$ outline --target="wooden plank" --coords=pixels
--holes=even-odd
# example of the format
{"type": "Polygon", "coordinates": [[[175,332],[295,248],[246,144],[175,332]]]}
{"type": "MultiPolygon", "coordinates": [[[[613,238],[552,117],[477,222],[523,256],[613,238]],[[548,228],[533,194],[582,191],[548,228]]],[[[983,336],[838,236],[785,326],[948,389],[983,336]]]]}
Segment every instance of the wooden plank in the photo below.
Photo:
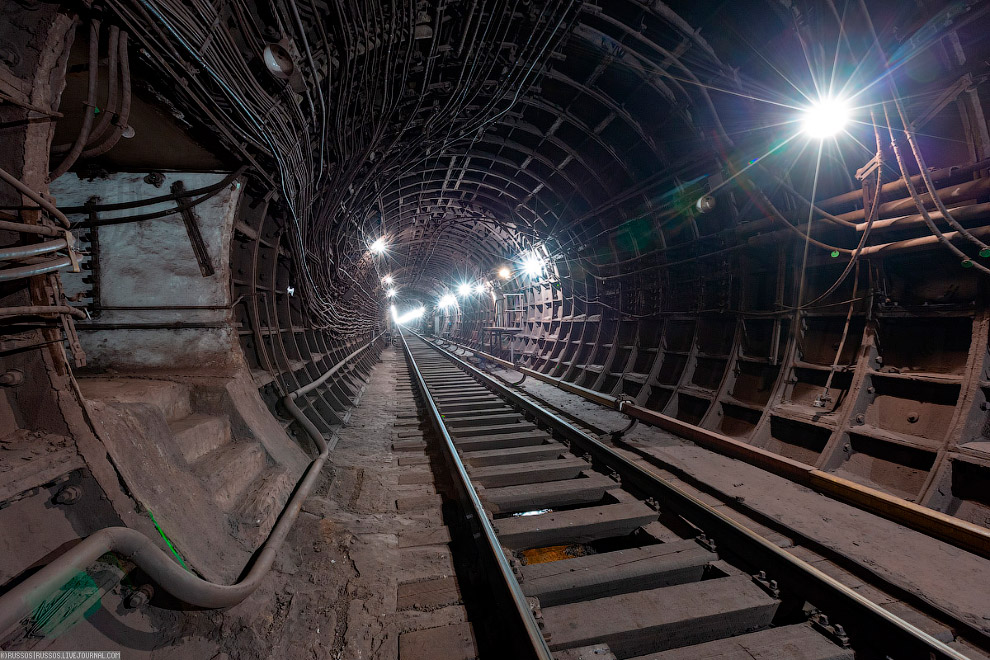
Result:
{"type": "Polygon", "coordinates": [[[503,449],[526,446],[539,445],[550,439],[549,435],[537,429],[515,433],[491,435],[483,435],[467,438],[453,438],[456,447],[463,452],[486,450],[503,449]]]}
{"type": "Polygon", "coordinates": [[[851,649],[843,649],[813,629],[807,624],[797,624],[751,633],[729,638],[638,657],[631,660],[852,660],[856,656],[851,649]]]}
{"type": "Polygon", "coordinates": [[[619,484],[595,472],[589,471],[585,478],[541,484],[532,484],[494,489],[486,489],[479,493],[480,497],[494,513],[501,514],[597,503],[603,499],[607,491],[619,488],[619,484]]]}
{"type": "Polygon", "coordinates": [[[459,428],[451,429],[451,435],[460,439],[474,437],[532,432],[539,430],[534,424],[526,422],[519,422],[515,423],[497,424],[464,428],[459,428]]]}
{"type": "Polygon", "coordinates": [[[473,467],[484,467],[498,465],[515,464],[552,459],[564,454],[567,450],[562,444],[555,442],[550,442],[540,445],[509,448],[505,449],[485,450],[464,453],[463,459],[467,465],[473,467]]]}
{"type": "Polygon", "coordinates": [[[543,607],[600,598],[638,590],[659,588],[701,580],[706,566],[717,559],[716,555],[693,540],[652,545],[527,566],[522,567],[522,589],[527,596],[538,597],[543,607]]]}
{"type": "Polygon", "coordinates": [[[764,592],[746,575],[679,585],[546,608],[542,610],[544,624],[551,634],[550,645],[552,650],[577,647],[597,643],[606,643],[619,658],[640,655],[712,641],[766,627],[770,624],[779,602],[764,592]]]}
{"type": "Polygon", "coordinates": [[[570,543],[583,543],[604,538],[629,535],[637,528],[656,519],[658,514],[645,504],[638,502],[619,504],[613,504],[528,516],[515,517],[496,521],[499,540],[508,548],[521,549],[570,543]]]}
{"type": "Polygon", "coordinates": [[[571,457],[551,460],[507,465],[500,465],[476,468],[471,471],[471,480],[488,488],[494,488],[525,484],[531,484],[571,479],[575,478],[589,466],[586,462],[578,458],[571,457]]]}

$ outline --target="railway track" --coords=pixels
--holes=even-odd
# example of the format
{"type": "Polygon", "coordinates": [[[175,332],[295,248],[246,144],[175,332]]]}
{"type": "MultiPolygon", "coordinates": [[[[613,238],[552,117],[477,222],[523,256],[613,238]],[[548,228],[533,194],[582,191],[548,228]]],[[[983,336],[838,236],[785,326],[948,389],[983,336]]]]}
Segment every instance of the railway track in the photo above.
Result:
{"type": "Polygon", "coordinates": [[[741,525],[611,448],[608,444],[423,338],[404,332],[402,342],[412,382],[439,437],[444,461],[477,545],[479,561],[490,584],[502,634],[495,636],[519,658],[630,658],[656,660],[761,658],[836,660],[859,658],[966,658],[962,654],[741,525]]]}

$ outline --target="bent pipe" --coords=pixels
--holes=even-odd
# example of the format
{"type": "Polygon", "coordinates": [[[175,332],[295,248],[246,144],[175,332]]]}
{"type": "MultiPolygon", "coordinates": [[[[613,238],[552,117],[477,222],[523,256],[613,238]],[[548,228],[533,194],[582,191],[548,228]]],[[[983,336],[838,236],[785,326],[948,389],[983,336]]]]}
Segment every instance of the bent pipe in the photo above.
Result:
{"type": "Polygon", "coordinates": [[[62,257],[52,261],[29,265],[20,267],[10,268],[0,270],[0,282],[26,278],[55,271],[72,265],[70,257],[62,257]]]}
{"type": "Polygon", "coordinates": [[[342,360],[336,364],[318,378],[310,383],[290,393],[287,398],[294,400],[310,392],[323,384],[346,364],[351,360],[373,345],[383,336],[384,331],[370,340],[368,343],[351,353],[342,360]]]}
{"type": "Polygon", "coordinates": [[[296,520],[304,501],[310,493],[329,454],[328,444],[323,437],[287,396],[283,401],[287,409],[307,432],[320,450],[319,456],[310,463],[291,498],[245,576],[234,585],[222,585],[207,581],[185,570],[141,532],[127,527],[111,527],[96,532],[0,598],[0,633],[5,632],[27,616],[62,586],[104,554],[113,552],[136,564],[160,587],[183,602],[205,608],[222,608],[232,606],[242,601],[256,589],[273,564],[276,555],[296,520]]]}
{"type": "Polygon", "coordinates": [[[22,306],[4,307],[0,308],[0,318],[34,315],[67,314],[82,319],[88,318],[84,309],[78,308],[68,305],[52,305],[46,306],[43,305],[39,306],[22,306]]]}
{"type": "MultiPolygon", "coordinates": [[[[115,553],[134,563],[165,591],[179,600],[195,606],[214,609],[233,606],[247,598],[259,585],[270,569],[279,550],[297,518],[303,503],[312,490],[329,455],[330,447],[322,434],[293,401],[292,395],[286,395],[281,403],[317,446],[319,454],[309,465],[297,485],[295,491],[244,577],[233,585],[223,585],[207,581],[185,570],[141,532],[127,527],[110,527],[96,532],[0,597],[0,636],[28,616],[62,586],[106,553],[115,553]]],[[[376,341],[379,335],[365,346],[335,365],[334,371],[376,341]]]]}
{"type": "Polygon", "coordinates": [[[5,261],[9,260],[41,255],[60,250],[68,247],[67,239],[58,239],[54,240],[30,245],[13,246],[4,248],[0,248],[0,261],[5,261]]]}

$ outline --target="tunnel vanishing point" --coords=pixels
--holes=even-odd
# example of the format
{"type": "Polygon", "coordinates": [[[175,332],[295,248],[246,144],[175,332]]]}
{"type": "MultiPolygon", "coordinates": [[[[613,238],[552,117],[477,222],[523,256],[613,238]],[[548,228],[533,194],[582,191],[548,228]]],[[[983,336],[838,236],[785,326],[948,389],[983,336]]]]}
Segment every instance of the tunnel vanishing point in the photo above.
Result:
{"type": "Polygon", "coordinates": [[[990,659],[990,1],[976,0],[0,0],[0,658],[240,659],[849,660],[990,659]]]}

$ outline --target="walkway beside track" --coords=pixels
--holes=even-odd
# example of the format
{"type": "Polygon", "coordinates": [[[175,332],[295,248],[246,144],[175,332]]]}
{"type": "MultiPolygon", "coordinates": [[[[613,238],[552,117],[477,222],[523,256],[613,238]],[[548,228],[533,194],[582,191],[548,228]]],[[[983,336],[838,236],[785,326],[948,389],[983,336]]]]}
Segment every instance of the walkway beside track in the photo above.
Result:
{"type": "MultiPolygon", "coordinates": [[[[791,551],[829,573],[846,581],[865,594],[875,592],[869,582],[887,582],[990,635],[990,561],[886,519],[819,494],[782,477],[702,447],[657,428],[641,424],[625,435],[615,448],[663,473],[669,478],[769,538],[777,538],[784,547],[799,545],[791,551]],[[855,565],[858,577],[827,559],[846,558],[855,565]]],[[[529,377],[518,390],[536,401],[545,402],[579,422],[605,432],[619,431],[629,424],[629,417],[529,377]]],[[[517,371],[497,368],[490,372],[511,382],[520,380],[517,371]]],[[[970,648],[960,648],[970,656],[983,657],[970,648]]],[[[948,637],[947,629],[935,636],[948,637]]]]}

